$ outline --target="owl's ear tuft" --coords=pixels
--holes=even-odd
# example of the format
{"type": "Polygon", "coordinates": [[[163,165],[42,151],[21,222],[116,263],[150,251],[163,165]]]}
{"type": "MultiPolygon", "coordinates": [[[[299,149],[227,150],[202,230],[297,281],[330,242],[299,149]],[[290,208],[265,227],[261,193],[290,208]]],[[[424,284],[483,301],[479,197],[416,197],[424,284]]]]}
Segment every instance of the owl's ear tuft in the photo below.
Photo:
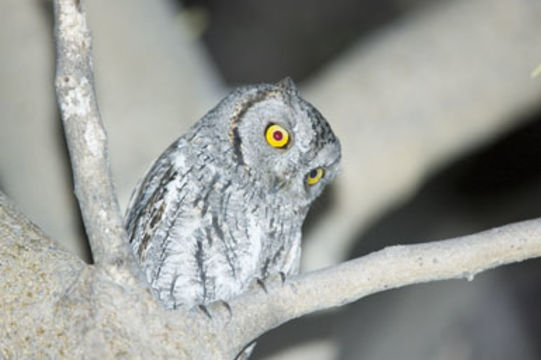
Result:
{"type": "Polygon", "coordinates": [[[280,88],[283,91],[291,95],[299,96],[298,95],[298,90],[295,84],[291,78],[290,77],[286,77],[276,83],[276,86],[280,88]]]}

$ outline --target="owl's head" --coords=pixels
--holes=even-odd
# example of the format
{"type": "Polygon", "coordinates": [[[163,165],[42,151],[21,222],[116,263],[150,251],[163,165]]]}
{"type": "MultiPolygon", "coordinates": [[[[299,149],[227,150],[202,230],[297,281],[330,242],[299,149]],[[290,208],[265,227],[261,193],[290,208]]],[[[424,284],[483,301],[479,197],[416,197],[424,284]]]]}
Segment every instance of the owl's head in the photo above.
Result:
{"type": "Polygon", "coordinates": [[[231,154],[234,165],[240,174],[255,179],[250,182],[260,187],[258,190],[270,195],[285,205],[292,205],[296,207],[307,208],[323,189],[336,175],[341,155],[340,144],[327,122],[317,109],[300,97],[294,83],[289,77],[273,85],[268,84],[245,87],[238,89],[232,93],[227,101],[228,111],[223,111],[221,115],[229,114],[223,129],[232,148],[231,154]]]}

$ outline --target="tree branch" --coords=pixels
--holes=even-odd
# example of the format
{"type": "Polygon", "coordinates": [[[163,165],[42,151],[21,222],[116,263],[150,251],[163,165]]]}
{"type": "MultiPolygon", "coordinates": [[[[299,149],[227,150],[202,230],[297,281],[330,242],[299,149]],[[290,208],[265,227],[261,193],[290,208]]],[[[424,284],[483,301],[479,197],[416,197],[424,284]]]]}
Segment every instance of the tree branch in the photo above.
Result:
{"type": "Polygon", "coordinates": [[[334,267],[293,277],[282,285],[281,280],[267,283],[267,293],[260,289],[255,289],[232,300],[228,307],[219,302],[209,305],[210,320],[200,309],[168,311],[156,305],[149,293],[140,289],[130,290],[111,282],[100,267],[87,266],[68,253],[60,249],[11,205],[0,192],[0,288],[4,288],[0,301],[4,316],[0,316],[0,357],[10,358],[22,354],[31,358],[47,353],[51,358],[84,356],[110,358],[123,354],[127,357],[232,359],[249,342],[263,333],[287,321],[309,313],[346,304],[368,295],[389,289],[416,283],[456,278],[473,279],[473,275],[496,266],[541,256],[541,219],[512,224],[491,230],[450,240],[423,244],[391,247],[334,267]]]}
{"type": "Polygon", "coordinates": [[[470,281],[480,272],[503,265],[541,256],[541,218],[508,225],[478,233],[448,240],[407,246],[393,246],[357,259],[349,261],[333,267],[300,275],[289,279],[282,285],[279,280],[267,285],[268,295],[261,291],[253,291],[242,295],[230,302],[231,311],[234,315],[232,320],[225,329],[229,339],[237,339],[242,344],[246,344],[262,334],[290,320],[316,311],[328,309],[350,303],[372,294],[391,289],[413,284],[440,280],[464,278],[470,281]]]}
{"type": "Polygon", "coordinates": [[[91,36],[86,24],[86,18],[79,1],[75,0],[54,0],[55,31],[57,50],[57,62],[55,84],[58,104],[60,108],[73,171],[75,189],[95,263],[102,265],[111,265],[121,273],[128,274],[128,270],[135,271],[133,256],[129,250],[127,238],[112,181],[107,148],[107,137],[99,113],[94,90],[91,50],[91,36]]]}

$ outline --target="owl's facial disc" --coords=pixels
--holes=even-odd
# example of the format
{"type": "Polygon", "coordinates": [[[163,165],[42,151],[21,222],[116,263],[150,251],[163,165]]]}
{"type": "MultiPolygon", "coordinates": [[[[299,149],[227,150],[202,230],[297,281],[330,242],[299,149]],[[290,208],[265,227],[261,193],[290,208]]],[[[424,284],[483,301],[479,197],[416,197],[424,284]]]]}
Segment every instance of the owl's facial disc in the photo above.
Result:
{"type": "Polygon", "coordinates": [[[321,192],[327,183],[331,181],[334,177],[339,159],[339,145],[333,142],[317,145],[313,139],[317,134],[305,119],[296,119],[295,126],[288,127],[269,122],[265,129],[264,137],[273,155],[268,157],[267,164],[262,166],[268,170],[264,175],[270,182],[267,191],[274,196],[281,198],[280,203],[290,201],[302,207],[308,206],[321,192]]]}
{"type": "Polygon", "coordinates": [[[236,123],[239,147],[238,148],[243,167],[250,169],[250,174],[257,177],[257,183],[262,191],[283,204],[290,203],[296,206],[306,207],[320,194],[323,189],[334,177],[340,154],[340,146],[326,121],[316,109],[295,94],[288,97],[272,92],[268,96],[260,95],[257,102],[251,102],[236,123]]]}

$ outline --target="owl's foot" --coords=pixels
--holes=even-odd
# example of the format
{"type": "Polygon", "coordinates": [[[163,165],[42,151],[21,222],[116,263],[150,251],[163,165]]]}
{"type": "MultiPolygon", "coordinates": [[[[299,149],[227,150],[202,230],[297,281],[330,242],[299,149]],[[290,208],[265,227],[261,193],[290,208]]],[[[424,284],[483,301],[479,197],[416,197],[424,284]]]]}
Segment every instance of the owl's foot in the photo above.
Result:
{"type": "Polygon", "coordinates": [[[268,292],[267,288],[265,284],[265,280],[260,278],[256,278],[256,282],[259,287],[266,293],[268,293],[268,292]]]}
{"type": "Polygon", "coordinates": [[[283,272],[278,272],[280,273],[272,274],[264,278],[255,278],[248,288],[249,290],[253,290],[255,288],[261,289],[266,293],[268,293],[267,284],[280,281],[282,286],[285,283],[286,279],[286,274],[283,272]]]}
{"type": "Polygon", "coordinates": [[[218,304],[226,309],[229,314],[230,317],[232,317],[232,310],[228,302],[227,302],[223,300],[220,300],[215,303],[218,304]]]}
{"type": "Polygon", "coordinates": [[[199,310],[200,310],[211,320],[213,319],[212,314],[221,311],[225,308],[227,311],[229,315],[229,317],[232,317],[232,310],[230,306],[226,301],[222,300],[218,300],[206,305],[202,304],[198,305],[199,310]]]}
{"type": "Polygon", "coordinates": [[[275,273],[268,276],[264,279],[264,282],[268,284],[269,283],[280,282],[282,286],[285,283],[286,279],[286,274],[283,272],[278,272],[280,273],[275,273]]]}
{"type": "Polygon", "coordinates": [[[199,304],[198,307],[208,318],[212,320],[212,316],[207,306],[203,304],[199,304]]]}
{"type": "Polygon", "coordinates": [[[266,293],[268,293],[267,288],[265,283],[266,281],[266,279],[260,278],[254,278],[250,283],[246,289],[246,291],[255,290],[261,290],[261,289],[266,293]]]}

